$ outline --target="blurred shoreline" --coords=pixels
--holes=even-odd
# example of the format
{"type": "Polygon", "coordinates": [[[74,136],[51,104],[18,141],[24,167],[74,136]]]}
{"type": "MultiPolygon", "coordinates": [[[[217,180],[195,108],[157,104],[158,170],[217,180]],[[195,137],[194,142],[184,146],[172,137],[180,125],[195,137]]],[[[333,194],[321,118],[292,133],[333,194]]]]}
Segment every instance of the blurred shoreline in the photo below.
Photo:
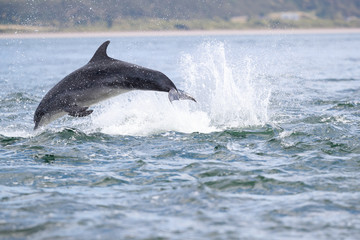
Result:
{"type": "Polygon", "coordinates": [[[239,35],[270,35],[305,34],[349,34],[360,33],[360,28],[341,28],[325,29],[281,29],[257,30],[259,29],[253,30],[197,30],[175,31],[119,31],[115,32],[111,31],[105,32],[51,32],[13,33],[0,33],[0,39],[39,38],[65,38],[82,37],[86,38],[91,37],[141,37],[164,36],[194,36],[239,35]]]}

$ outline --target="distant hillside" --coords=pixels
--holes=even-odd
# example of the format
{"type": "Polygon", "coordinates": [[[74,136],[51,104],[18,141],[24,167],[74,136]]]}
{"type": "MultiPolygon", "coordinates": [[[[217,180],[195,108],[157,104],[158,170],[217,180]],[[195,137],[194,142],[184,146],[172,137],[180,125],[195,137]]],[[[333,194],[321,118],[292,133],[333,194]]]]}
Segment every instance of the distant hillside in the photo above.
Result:
{"type": "MultiPolygon", "coordinates": [[[[310,14],[313,22],[315,19],[326,20],[341,21],[360,20],[360,0],[297,0],[103,0],[103,1],[91,0],[0,0],[0,24],[7,25],[22,25],[43,26],[59,28],[69,28],[78,26],[82,27],[100,25],[110,28],[126,21],[129,26],[129,21],[138,21],[142,19],[159,19],[159,21],[169,21],[175,24],[175,27],[186,29],[194,27],[196,28],[196,24],[189,24],[189,21],[210,20],[210,21],[227,22],[237,19],[251,25],[251,20],[257,19],[261,21],[274,12],[298,12],[310,14]],[[175,20],[180,21],[176,26],[175,20]]],[[[303,14],[297,15],[301,17],[306,15],[303,14]]],[[[292,20],[297,20],[295,15],[292,20]]]]}

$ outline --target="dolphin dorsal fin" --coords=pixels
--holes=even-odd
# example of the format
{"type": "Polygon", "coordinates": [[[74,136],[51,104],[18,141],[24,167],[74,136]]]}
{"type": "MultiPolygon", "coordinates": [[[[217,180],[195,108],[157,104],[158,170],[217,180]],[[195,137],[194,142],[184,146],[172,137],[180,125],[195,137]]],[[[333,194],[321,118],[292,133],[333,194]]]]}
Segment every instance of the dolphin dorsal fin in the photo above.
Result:
{"type": "Polygon", "coordinates": [[[111,41],[107,41],[103,43],[97,50],[89,62],[93,62],[106,59],[109,59],[109,55],[108,57],[106,50],[107,52],[107,48],[110,42],[111,41]]]}

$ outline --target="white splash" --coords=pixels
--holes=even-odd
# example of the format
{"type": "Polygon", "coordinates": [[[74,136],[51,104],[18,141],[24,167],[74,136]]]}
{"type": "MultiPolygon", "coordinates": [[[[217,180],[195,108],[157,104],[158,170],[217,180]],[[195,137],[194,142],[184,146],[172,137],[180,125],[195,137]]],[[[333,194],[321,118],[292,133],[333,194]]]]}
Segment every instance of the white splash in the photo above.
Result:
{"type": "Polygon", "coordinates": [[[132,135],[141,136],[170,131],[174,131],[187,133],[196,132],[210,132],[216,130],[210,124],[205,112],[195,111],[189,111],[189,102],[184,102],[176,101],[171,104],[168,99],[167,93],[148,92],[140,91],[135,91],[118,97],[102,106],[103,110],[98,109],[101,113],[92,115],[92,126],[104,133],[111,134],[132,135]]]}
{"type": "Polygon", "coordinates": [[[136,91],[124,94],[112,100],[106,102],[92,114],[92,130],[109,134],[132,135],[148,135],[170,131],[174,131],[187,133],[196,132],[206,133],[231,128],[252,126],[265,124],[268,120],[268,106],[271,92],[266,81],[254,79],[256,66],[250,57],[228,60],[226,56],[225,45],[220,42],[210,42],[202,44],[194,53],[183,54],[181,61],[181,68],[184,80],[184,90],[197,99],[197,103],[189,101],[175,101],[171,104],[168,100],[167,93],[136,91]]]}
{"type": "Polygon", "coordinates": [[[187,89],[191,89],[200,104],[192,106],[192,109],[205,112],[210,119],[211,124],[217,128],[228,128],[241,127],[265,124],[268,120],[268,108],[271,91],[265,81],[258,79],[254,79],[256,74],[255,63],[249,56],[242,59],[235,59],[231,61],[227,60],[224,44],[220,42],[204,43],[198,50],[197,54],[184,54],[182,61],[187,89]]]}

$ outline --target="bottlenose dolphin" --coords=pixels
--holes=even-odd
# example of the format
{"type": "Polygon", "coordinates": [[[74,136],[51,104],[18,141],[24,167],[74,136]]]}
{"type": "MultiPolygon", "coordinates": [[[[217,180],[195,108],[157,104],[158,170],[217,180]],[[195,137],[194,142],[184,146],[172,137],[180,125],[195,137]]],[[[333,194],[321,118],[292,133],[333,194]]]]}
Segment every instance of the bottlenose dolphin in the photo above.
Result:
{"type": "Polygon", "coordinates": [[[35,125],[34,130],[41,126],[48,124],[52,121],[67,114],[74,117],[86,117],[94,111],[88,108],[92,105],[109,98],[132,90],[148,90],[168,92],[169,101],[189,99],[187,100],[197,101],[188,94],[181,90],[178,90],[172,81],[164,74],[158,71],[142,67],[137,65],[114,59],[108,56],[106,51],[110,41],[105,41],[97,50],[89,62],[84,66],[76,70],[68,75],[52,88],[41,101],[34,114],[34,121],[35,125]]]}

